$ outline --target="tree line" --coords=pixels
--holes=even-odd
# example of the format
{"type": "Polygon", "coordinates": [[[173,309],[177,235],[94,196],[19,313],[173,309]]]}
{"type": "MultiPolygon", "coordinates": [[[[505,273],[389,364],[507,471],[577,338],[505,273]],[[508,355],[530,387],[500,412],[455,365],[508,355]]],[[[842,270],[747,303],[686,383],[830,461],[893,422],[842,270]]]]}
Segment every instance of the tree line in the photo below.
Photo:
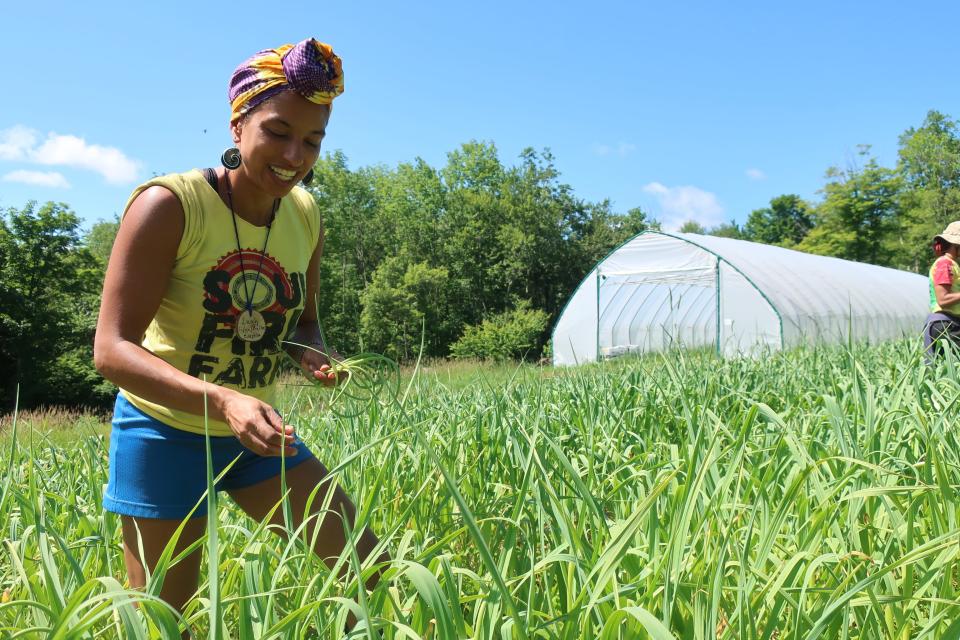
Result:
{"type": "MultiPolygon", "coordinates": [[[[345,354],[373,350],[403,361],[418,356],[536,359],[548,348],[549,328],[584,275],[613,248],[645,229],[658,229],[658,223],[638,207],[618,213],[609,201],[589,202],[576,196],[571,186],[562,181],[549,151],[524,150],[514,165],[503,164],[493,143],[472,141],[449,153],[443,166],[434,167],[420,159],[398,165],[351,168],[342,152],[329,154],[318,161],[311,190],[324,213],[326,237],[318,311],[329,342],[345,354]]],[[[102,221],[83,233],[79,219],[65,203],[28,204],[20,209],[8,208],[0,219],[0,353],[8,364],[0,379],[4,408],[10,409],[19,382],[21,404],[107,405],[114,390],[92,368],[92,339],[102,280],[118,221],[102,221]]],[[[709,229],[690,221],[680,229],[773,244],[802,251],[922,272],[932,259],[928,240],[960,214],[960,131],[951,117],[931,110],[919,127],[907,129],[900,137],[897,165],[884,168],[863,145],[849,166],[828,168],[818,202],[807,201],[795,194],[777,195],[767,206],[751,212],[743,225],[731,222],[709,229]]]]}

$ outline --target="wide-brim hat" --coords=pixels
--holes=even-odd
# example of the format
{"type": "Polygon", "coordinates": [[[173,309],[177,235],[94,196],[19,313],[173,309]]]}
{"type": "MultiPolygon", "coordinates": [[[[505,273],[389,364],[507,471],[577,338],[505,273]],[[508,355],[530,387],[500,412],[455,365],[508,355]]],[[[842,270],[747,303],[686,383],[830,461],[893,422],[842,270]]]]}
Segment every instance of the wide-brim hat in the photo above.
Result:
{"type": "Polygon", "coordinates": [[[960,221],[954,221],[947,226],[944,231],[934,237],[934,239],[941,238],[951,244],[956,244],[960,245],[960,221]]]}

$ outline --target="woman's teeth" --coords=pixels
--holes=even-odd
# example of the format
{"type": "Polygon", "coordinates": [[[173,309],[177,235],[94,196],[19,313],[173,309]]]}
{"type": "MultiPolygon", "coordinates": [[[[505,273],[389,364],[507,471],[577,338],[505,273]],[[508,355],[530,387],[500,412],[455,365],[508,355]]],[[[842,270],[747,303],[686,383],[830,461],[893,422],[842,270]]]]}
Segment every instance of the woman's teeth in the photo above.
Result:
{"type": "Polygon", "coordinates": [[[292,180],[295,177],[296,173],[295,171],[290,171],[284,170],[274,166],[270,166],[270,168],[281,180],[288,181],[292,180]]]}

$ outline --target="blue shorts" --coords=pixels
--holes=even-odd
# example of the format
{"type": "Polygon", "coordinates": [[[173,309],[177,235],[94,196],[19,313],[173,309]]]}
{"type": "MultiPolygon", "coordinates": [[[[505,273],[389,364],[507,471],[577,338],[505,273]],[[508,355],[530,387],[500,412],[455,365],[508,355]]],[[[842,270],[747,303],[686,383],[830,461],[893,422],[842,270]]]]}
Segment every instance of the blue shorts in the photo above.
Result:
{"type": "MultiPolygon", "coordinates": [[[[207,488],[205,436],[171,427],[145,414],[131,404],[122,394],[118,394],[110,433],[108,482],[103,499],[103,509],[122,515],[164,519],[184,519],[200,500],[207,488]]],[[[236,437],[210,437],[214,478],[239,455],[239,459],[215,487],[217,491],[238,489],[251,486],[280,474],[282,461],[280,457],[260,456],[245,448],[236,437]]],[[[297,437],[293,445],[299,450],[295,456],[287,456],[284,461],[288,470],[314,456],[305,444],[297,437]]],[[[205,498],[192,517],[206,516],[207,503],[205,498]]]]}

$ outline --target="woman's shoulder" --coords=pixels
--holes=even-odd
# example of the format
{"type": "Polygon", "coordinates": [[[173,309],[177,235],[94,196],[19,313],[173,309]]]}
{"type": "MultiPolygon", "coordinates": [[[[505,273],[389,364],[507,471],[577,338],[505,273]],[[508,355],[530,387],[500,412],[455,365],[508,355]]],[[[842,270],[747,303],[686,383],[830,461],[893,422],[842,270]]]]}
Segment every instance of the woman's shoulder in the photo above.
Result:
{"type": "Polygon", "coordinates": [[[167,205],[179,210],[181,215],[191,216],[191,212],[196,212],[202,209],[211,196],[219,198],[211,187],[203,171],[198,169],[192,169],[184,172],[156,175],[138,186],[131,195],[125,208],[125,212],[135,203],[144,200],[152,204],[167,205]]]}
{"type": "Polygon", "coordinates": [[[155,186],[161,186],[178,195],[187,190],[195,191],[208,184],[202,170],[198,169],[193,169],[183,172],[155,175],[137,188],[142,190],[155,186]]]}
{"type": "Polygon", "coordinates": [[[314,199],[312,194],[304,188],[300,186],[295,186],[288,195],[290,197],[298,208],[305,212],[312,214],[319,214],[319,210],[314,199]]]}
{"type": "Polygon", "coordinates": [[[195,190],[206,182],[202,170],[192,169],[184,172],[155,175],[135,188],[131,197],[131,202],[141,194],[148,190],[152,192],[165,191],[182,199],[184,192],[190,190],[195,190]]]}
{"type": "Polygon", "coordinates": [[[123,219],[128,219],[132,215],[142,223],[149,219],[152,224],[168,225],[180,237],[180,249],[178,256],[187,252],[189,248],[197,243],[204,233],[204,225],[202,211],[207,198],[204,189],[210,189],[201,170],[194,169],[189,171],[154,176],[137,187],[132,194],[124,210],[123,219]]]}
{"type": "Polygon", "coordinates": [[[126,225],[160,225],[166,227],[173,227],[182,230],[185,216],[182,197],[173,186],[166,181],[152,179],[139,187],[131,196],[124,210],[122,219],[126,225]]]}
{"type": "Polygon", "coordinates": [[[930,267],[929,274],[933,283],[943,283],[952,282],[960,273],[960,265],[949,255],[945,254],[937,258],[930,267]]]}
{"type": "Polygon", "coordinates": [[[295,186],[287,196],[293,205],[298,214],[299,219],[304,226],[310,236],[315,240],[319,237],[323,226],[322,219],[318,205],[312,194],[305,189],[299,186],[295,186]]]}

